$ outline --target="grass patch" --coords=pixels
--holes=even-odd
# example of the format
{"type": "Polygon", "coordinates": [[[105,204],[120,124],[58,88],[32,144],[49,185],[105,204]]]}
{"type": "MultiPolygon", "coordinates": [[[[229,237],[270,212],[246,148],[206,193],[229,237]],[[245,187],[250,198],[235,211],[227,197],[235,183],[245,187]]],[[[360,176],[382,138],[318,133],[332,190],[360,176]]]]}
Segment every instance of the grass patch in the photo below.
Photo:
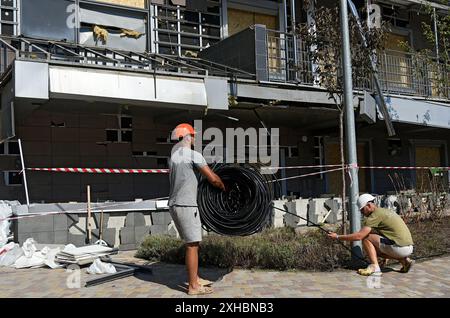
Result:
{"type": "MultiPolygon", "coordinates": [[[[297,234],[293,228],[279,228],[267,230],[247,237],[229,237],[213,234],[206,236],[201,244],[199,257],[201,266],[213,266],[221,268],[231,268],[236,267],[248,269],[256,268],[261,269],[286,270],[295,269],[299,270],[332,271],[339,268],[345,268],[350,260],[350,253],[339,244],[328,239],[324,233],[315,229],[303,234],[297,234]]],[[[450,252],[450,242],[448,235],[450,228],[450,217],[446,217],[436,221],[424,221],[408,224],[415,243],[413,258],[426,258],[450,252]]],[[[154,261],[159,261],[171,263],[184,264],[184,246],[182,241],[173,237],[161,236],[148,236],[141,245],[137,252],[136,257],[154,261]]]]}

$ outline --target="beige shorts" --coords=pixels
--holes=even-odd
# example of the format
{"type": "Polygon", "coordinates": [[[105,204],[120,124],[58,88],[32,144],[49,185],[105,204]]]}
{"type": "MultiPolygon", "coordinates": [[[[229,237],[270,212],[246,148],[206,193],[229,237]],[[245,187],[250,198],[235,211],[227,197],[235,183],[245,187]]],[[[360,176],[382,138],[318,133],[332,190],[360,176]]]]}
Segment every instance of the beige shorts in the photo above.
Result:
{"type": "Polygon", "coordinates": [[[380,251],[385,254],[394,258],[403,258],[407,257],[413,253],[413,245],[404,246],[400,246],[396,244],[390,245],[385,244],[380,242],[380,251]]]}

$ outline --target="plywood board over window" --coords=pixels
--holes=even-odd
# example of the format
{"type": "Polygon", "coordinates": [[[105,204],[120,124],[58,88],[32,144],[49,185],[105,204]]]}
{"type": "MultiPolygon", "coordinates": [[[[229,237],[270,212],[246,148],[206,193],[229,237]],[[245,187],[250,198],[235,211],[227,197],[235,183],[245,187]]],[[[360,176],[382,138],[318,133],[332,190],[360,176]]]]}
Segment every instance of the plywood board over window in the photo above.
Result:
{"type": "Polygon", "coordinates": [[[104,2],[108,3],[121,5],[126,6],[142,8],[145,8],[145,4],[146,0],[95,0],[99,2],[104,2]]]}
{"type": "MultiPolygon", "coordinates": [[[[415,146],[415,162],[416,166],[444,166],[442,159],[442,147],[438,146],[415,146]]],[[[436,186],[442,181],[446,181],[447,172],[444,172],[444,176],[437,175],[433,176],[429,170],[416,170],[416,190],[420,192],[428,192],[433,190],[433,185],[436,186]]]]}
{"type": "Polygon", "coordinates": [[[265,24],[267,29],[277,30],[277,16],[275,16],[246,11],[228,8],[228,31],[229,35],[233,35],[247,28],[252,25],[259,24],[265,24]]]}

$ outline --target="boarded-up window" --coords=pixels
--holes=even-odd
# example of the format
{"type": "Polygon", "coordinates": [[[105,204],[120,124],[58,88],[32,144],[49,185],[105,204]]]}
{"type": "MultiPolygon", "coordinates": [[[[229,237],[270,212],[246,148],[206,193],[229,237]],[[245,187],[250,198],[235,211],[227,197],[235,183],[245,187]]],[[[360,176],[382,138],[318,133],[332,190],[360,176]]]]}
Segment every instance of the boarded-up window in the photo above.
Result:
{"type": "Polygon", "coordinates": [[[387,84],[387,88],[402,92],[407,92],[412,90],[413,72],[413,67],[411,58],[408,55],[402,43],[409,43],[408,38],[409,37],[392,33],[389,33],[386,42],[385,46],[387,53],[382,57],[381,62],[383,70],[384,80],[387,84]]]}
{"type": "Polygon", "coordinates": [[[114,4],[116,4],[126,6],[142,8],[145,8],[145,4],[146,0],[96,0],[96,1],[109,3],[114,4]]]}
{"type": "Polygon", "coordinates": [[[252,25],[259,24],[267,25],[266,26],[267,29],[277,30],[277,16],[268,15],[252,12],[245,11],[234,9],[228,9],[228,33],[230,36],[239,32],[247,28],[252,25]]]}
{"type": "MultiPolygon", "coordinates": [[[[415,160],[416,166],[420,166],[424,167],[429,166],[435,167],[438,166],[443,166],[442,161],[442,147],[434,146],[416,146],[415,151],[415,160]]],[[[447,172],[444,177],[438,174],[434,175],[428,170],[416,170],[416,190],[420,192],[428,192],[433,190],[433,186],[434,187],[443,185],[437,184],[447,179],[446,178],[447,172]]]]}

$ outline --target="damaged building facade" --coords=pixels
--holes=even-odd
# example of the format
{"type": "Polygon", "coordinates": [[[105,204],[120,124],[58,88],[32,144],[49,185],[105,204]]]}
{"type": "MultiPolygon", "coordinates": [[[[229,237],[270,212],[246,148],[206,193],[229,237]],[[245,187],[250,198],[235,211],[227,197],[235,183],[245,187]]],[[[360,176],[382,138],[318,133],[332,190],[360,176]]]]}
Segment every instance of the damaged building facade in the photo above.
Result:
{"type": "MultiPolygon", "coordinates": [[[[170,133],[178,123],[202,120],[203,127],[234,128],[262,127],[279,128],[280,166],[340,164],[339,131],[339,113],[323,88],[314,83],[313,66],[302,40],[291,31],[296,23],[314,23],[314,11],[322,5],[331,5],[335,1],[245,0],[2,0],[0,9],[1,101],[1,140],[0,165],[3,175],[0,179],[0,199],[26,203],[17,139],[21,140],[25,167],[30,168],[114,168],[167,169],[171,146],[170,133]]],[[[449,6],[425,1],[388,0],[370,2],[392,26],[379,72],[385,98],[396,132],[395,136],[389,137],[370,90],[354,89],[354,99],[358,145],[358,165],[363,166],[448,166],[450,134],[450,94],[448,66],[442,65],[440,70],[447,83],[443,90],[434,90],[433,75],[429,70],[418,69],[413,55],[401,48],[399,41],[407,41],[416,51],[427,47],[436,51],[422,36],[421,23],[430,18],[420,11],[425,2],[431,5],[438,15],[448,15],[449,6]]],[[[139,207],[127,207],[124,211],[146,211],[145,203],[152,199],[167,196],[169,188],[167,174],[87,174],[26,171],[29,199],[32,204],[49,204],[61,202],[86,202],[86,185],[90,185],[92,202],[118,202],[142,200],[139,207]]],[[[334,172],[282,181],[282,194],[302,197],[339,196],[341,192],[341,172],[334,172]]],[[[396,171],[359,169],[360,191],[383,194],[396,189],[391,179],[396,171]]],[[[428,171],[405,170],[398,172],[407,188],[428,188],[428,171]]],[[[299,175],[299,170],[281,170],[277,175],[281,178],[299,175]]],[[[142,220],[149,217],[142,214],[140,231],[146,232],[151,224],[142,220]]],[[[446,172],[438,176],[448,189],[448,176],[446,172]]],[[[353,1],[360,10],[368,1],[353,1]]],[[[300,173],[319,171],[313,168],[300,173]]]]}

